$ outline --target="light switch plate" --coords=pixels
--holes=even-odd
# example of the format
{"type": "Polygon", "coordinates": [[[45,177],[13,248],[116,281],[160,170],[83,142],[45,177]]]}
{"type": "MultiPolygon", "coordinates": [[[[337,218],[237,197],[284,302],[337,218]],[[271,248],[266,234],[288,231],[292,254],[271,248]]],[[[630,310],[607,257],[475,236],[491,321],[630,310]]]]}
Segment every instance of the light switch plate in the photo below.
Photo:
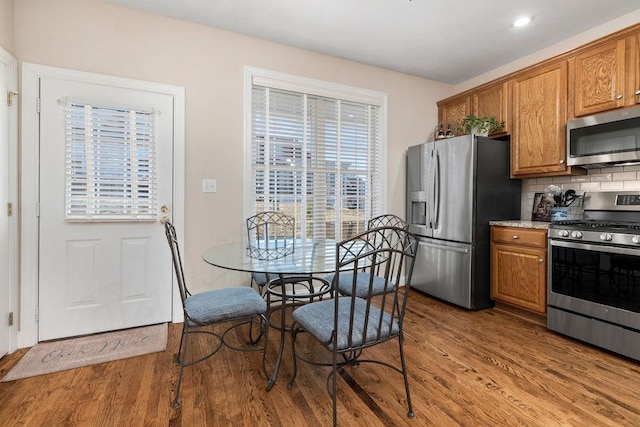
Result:
{"type": "Polygon", "coordinates": [[[217,191],[217,180],[215,179],[203,179],[202,182],[202,192],[205,193],[216,193],[217,191]]]}

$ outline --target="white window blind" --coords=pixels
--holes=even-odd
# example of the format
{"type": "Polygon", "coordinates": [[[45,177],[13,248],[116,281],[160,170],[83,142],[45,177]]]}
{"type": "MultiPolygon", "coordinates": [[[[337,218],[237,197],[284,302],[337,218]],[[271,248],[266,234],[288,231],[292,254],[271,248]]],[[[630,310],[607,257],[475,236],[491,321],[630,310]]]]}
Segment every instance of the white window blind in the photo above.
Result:
{"type": "Polygon", "coordinates": [[[153,131],[154,125],[154,112],[141,109],[93,105],[83,102],[76,102],[66,100],[64,109],[66,149],[66,221],[153,221],[157,217],[156,145],[153,131]]]}
{"type": "Polygon", "coordinates": [[[367,220],[381,212],[381,113],[379,105],[349,101],[259,85],[252,84],[251,143],[252,182],[251,207],[253,213],[268,210],[281,211],[295,217],[299,235],[314,238],[347,238],[365,229],[367,220]]]}

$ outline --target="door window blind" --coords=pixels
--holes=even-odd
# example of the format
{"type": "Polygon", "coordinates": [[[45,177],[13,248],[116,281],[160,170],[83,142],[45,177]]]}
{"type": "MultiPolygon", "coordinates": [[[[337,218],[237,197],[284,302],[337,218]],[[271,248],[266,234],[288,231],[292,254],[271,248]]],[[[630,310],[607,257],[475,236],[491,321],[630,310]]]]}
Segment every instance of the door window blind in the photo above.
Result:
{"type": "Polygon", "coordinates": [[[66,151],[66,213],[65,217],[67,221],[152,221],[156,219],[157,205],[156,154],[156,144],[154,138],[154,112],[141,109],[92,105],[88,103],[67,101],[64,108],[66,151]]]}
{"type": "Polygon", "coordinates": [[[253,213],[268,210],[282,211],[295,217],[299,235],[314,238],[347,238],[365,229],[367,220],[381,212],[381,155],[380,106],[263,86],[254,83],[252,87],[251,142],[252,183],[251,208],[253,213]]]}

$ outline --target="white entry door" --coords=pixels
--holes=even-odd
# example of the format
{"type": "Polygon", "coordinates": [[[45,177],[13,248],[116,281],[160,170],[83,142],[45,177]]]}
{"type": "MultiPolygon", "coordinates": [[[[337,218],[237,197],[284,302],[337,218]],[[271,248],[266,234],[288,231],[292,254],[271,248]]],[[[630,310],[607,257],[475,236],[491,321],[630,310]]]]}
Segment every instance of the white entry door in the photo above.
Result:
{"type": "Polygon", "coordinates": [[[10,327],[8,321],[9,313],[11,309],[10,300],[11,295],[9,250],[10,246],[9,220],[7,206],[9,199],[10,172],[14,167],[10,167],[9,150],[9,121],[8,106],[5,98],[9,88],[8,82],[9,76],[9,69],[1,60],[0,63],[0,106],[0,358],[9,351],[10,341],[10,327]]]}
{"type": "Polygon", "coordinates": [[[40,171],[39,304],[38,341],[171,321],[172,267],[161,218],[171,218],[173,130],[173,97],[166,94],[46,77],[40,79],[40,171]]]}

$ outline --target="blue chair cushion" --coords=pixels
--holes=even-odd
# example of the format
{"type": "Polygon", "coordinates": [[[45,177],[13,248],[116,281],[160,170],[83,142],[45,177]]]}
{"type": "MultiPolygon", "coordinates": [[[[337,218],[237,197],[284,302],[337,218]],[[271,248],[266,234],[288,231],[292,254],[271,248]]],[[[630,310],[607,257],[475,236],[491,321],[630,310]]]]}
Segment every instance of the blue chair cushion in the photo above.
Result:
{"type": "Polygon", "coordinates": [[[254,281],[257,285],[261,287],[266,285],[270,280],[278,276],[276,275],[272,275],[265,273],[252,272],[252,277],[254,281]]]}
{"type": "MultiPolygon", "coordinates": [[[[355,298],[354,315],[354,324],[351,347],[349,344],[349,324],[351,313],[351,297],[340,297],[338,303],[337,351],[363,345],[370,342],[395,336],[399,334],[399,323],[388,314],[384,313],[380,336],[377,335],[377,328],[381,313],[380,309],[370,304],[368,328],[365,335],[364,329],[367,301],[360,298],[355,298]]],[[[301,325],[303,329],[310,333],[319,341],[326,344],[331,351],[334,346],[329,342],[334,328],[334,318],[335,300],[325,300],[304,305],[293,311],[293,318],[301,325]]]]}
{"type": "MultiPolygon", "coordinates": [[[[357,272],[355,296],[362,298],[368,298],[369,282],[371,277],[371,273],[361,272],[357,272]]],[[[334,285],[342,295],[351,296],[353,284],[353,272],[339,273],[339,283],[334,285]]],[[[372,296],[380,295],[385,293],[385,279],[382,277],[373,275],[372,296]]],[[[387,287],[386,292],[390,292],[394,290],[395,286],[394,282],[389,282],[387,287]]],[[[325,277],[332,284],[336,274],[332,274],[325,277]]]]}
{"type": "Polygon", "coordinates": [[[255,289],[248,287],[233,287],[231,288],[217,289],[194,294],[188,297],[185,302],[185,309],[189,317],[200,324],[207,324],[227,321],[232,319],[261,314],[265,313],[267,309],[266,302],[255,289]]]}

